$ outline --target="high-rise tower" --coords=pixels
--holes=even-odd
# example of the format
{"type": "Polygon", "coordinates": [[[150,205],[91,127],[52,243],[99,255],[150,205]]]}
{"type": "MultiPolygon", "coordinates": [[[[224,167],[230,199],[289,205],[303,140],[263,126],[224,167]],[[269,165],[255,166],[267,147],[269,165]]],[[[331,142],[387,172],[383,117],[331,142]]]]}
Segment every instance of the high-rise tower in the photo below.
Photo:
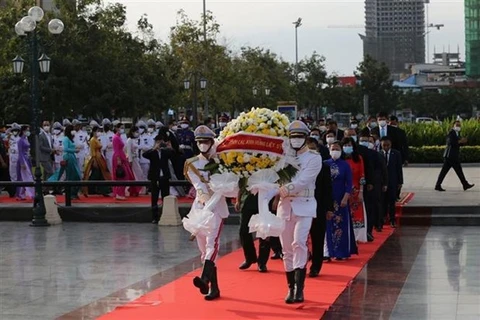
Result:
{"type": "Polygon", "coordinates": [[[409,63],[425,63],[425,0],[365,0],[365,16],[366,20],[365,31],[365,35],[360,35],[364,45],[364,55],[369,55],[381,62],[386,63],[392,73],[400,73],[405,71],[405,65],[409,63]]]}
{"type": "Polygon", "coordinates": [[[465,43],[466,59],[466,75],[473,78],[480,78],[480,0],[465,0],[465,35],[466,39],[465,43]]]}

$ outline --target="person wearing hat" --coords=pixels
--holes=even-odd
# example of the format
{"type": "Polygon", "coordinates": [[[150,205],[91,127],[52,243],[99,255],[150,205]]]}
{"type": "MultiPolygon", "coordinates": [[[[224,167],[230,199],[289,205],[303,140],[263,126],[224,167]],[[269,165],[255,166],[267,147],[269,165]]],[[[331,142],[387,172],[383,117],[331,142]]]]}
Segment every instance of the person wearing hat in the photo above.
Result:
{"type": "MultiPolygon", "coordinates": [[[[10,129],[6,129],[5,126],[1,126],[0,129],[0,181],[10,181],[9,167],[8,150],[8,142],[10,133],[10,129]]],[[[4,188],[0,187],[0,193],[3,189],[8,192],[9,196],[13,198],[15,195],[15,187],[11,186],[4,188]]]]}
{"type": "Polygon", "coordinates": [[[322,168],[322,158],[317,152],[309,150],[306,143],[309,132],[307,125],[303,121],[296,120],[291,123],[288,129],[290,146],[297,159],[300,168],[290,182],[279,189],[279,201],[276,215],[285,220],[285,228],[280,237],[284,256],[283,259],[289,291],[284,301],[289,304],[304,301],[304,296],[303,292],[306,273],[306,266],[308,258],[308,254],[307,241],[312,222],[316,215],[315,185],[317,176],[322,168]]]}
{"type": "Polygon", "coordinates": [[[148,177],[149,168],[150,166],[150,162],[147,158],[142,156],[145,152],[154,148],[155,144],[155,136],[153,136],[147,132],[147,123],[141,119],[137,124],[139,135],[138,142],[139,162],[144,176],[148,177]]]}
{"type": "Polygon", "coordinates": [[[68,125],[72,125],[72,123],[68,120],[70,119],[63,119],[62,123],[63,127],[63,130],[65,130],[65,129],[68,125]]]}
{"type": "Polygon", "coordinates": [[[194,132],[191,131],[189,121],[184,117],[179,123],[180,127],[177,131],[177,136],[179,144],[180,149],[183,153],[184,159],[188,159],[194,156],[195,139],[194,132]]]}
{"type": "Polygon", "coordinates": [[[102,120],[102,125],[104,129],[104,134],[101,136],[100,140],[102,144],[102,150],[104,154],[109,172],[112,173],[113,153],[114,153],[113,148],[113,140],[114,134],[112,130],[112,124],[110,120],[106,118],[102,120]]]}
{"type": "MultiPolygon", "coordinates": [[[[211,231],[207,234],[200,233],[196,235],[197,244],[201,253],[201,259],[203,263],[203,269],[201,275],[194,278],[193,282],[195,287],[199,289],[201,294],[205,295],[205,300],[214,300],[220,297],[220,291],[218,286],[216,260],[218,257],[220,235],[225,218],[229,215],[228,207],[225,198],[223,197],[212,210],[214,215],[211,221],[211,231]]],[[[185,162],[184,173],[185,177],[191,182],[196,191],[196,196],[191,210],[202,209],[212,195],[212,191],[208,187],[209,177],[208,172],[202,171],[215,153],[214,148],[214,143],[215,133],[205,125],[201,125],[196,128],[194,133],[196,143],[201,153],[197,156],[189,159],[185,162]]]]}
{"type": "Polygon", "coordinates": [[[19,135],[22,128],[16,123],[12,123],[10,130],[11,134],[8,140],[8,145],[9,167],[9,172],[11,181],[18,181],[17,176],[17,165],[19,157],[18,147],[18,143],[20,139],[19,135]]]}
{"type": "Polygon", "coordinates": [[[170,186],[169,181],[171,177],[168,163],[172,158],[173,149],[167,148],[168,135],[160,134],[154,138],[154,144],[152,148],[143,152],[142,157],[149,161],[149,165],[147,174],[147,178],[151,181],[151,197],[152,223],[157,224],[161,217],[158,206],[158,200],[160,195],[163,200],[164,197],[169,196],[169,192],[170,186]]]}
{"type": "Polygon", "coordinates": [[[84,126],[81,121],[75,119],[71,121],[74,128],[74,144],[79,150],[76,154],[77,162],[78,160],[78,165],[81,171],[81,176],[83,176],[85,165],[85,159],[89,153],[88,146],[88,133],[84,130],[84,126]]]}
{"type": "Polygon", "coordinates": [[[63,160],[63,140],[64,138],[63,129],[62,125],[58,122],[55,122],[52,127],[52,134],[53,132],[52,139],[53,145],[52,145],[54,152],[54,172],[60,169],[62,160],[63,160]]]}

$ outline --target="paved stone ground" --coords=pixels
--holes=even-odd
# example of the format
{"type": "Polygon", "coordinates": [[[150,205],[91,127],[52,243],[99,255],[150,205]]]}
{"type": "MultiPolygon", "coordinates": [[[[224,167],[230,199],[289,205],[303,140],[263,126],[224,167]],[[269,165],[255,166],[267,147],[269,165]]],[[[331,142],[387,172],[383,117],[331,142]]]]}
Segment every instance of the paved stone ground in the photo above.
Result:
{"type": "Polygon", "coordinates": [[[446,192],[439,192],[434,190],[435,184],[439,173],[441,169],[440,167],[408,167],[404,168],[404,179],[405,183],[402,190],[405,192],[411,192],[415,193],[415,197],[406,206],[480,206],[480,166],[478,167],[464,167],[463,170],[468,181],[475,184],[475,187],[467,191],[464,191],[460,182],[453,169],[449,171],[442,185],[446,192]]]}

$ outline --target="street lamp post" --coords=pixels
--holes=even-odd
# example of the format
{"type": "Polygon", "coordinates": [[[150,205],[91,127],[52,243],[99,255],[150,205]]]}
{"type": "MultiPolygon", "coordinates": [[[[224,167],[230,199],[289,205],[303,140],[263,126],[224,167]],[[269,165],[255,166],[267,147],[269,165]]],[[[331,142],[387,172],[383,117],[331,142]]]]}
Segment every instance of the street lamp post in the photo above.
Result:
{"type": "Polygon", "coordinates": [[[298,83],[298,29],[302,24],[302,18],[298,18],[298,20],[292,23],[295,25],[295,74],[296,80],[298,83]]]}
{"type": "MultiPolygon", "coordinates": [[[[207,31],[206,12],[206,0],[203,0],[203,28],[204,38],[205,54],[207,54],[207,31]]],[[[204,91],[205,89],[205,104],[204,117],[205,119],[209,117],[208,93],[208,89],[205,85],[204,91]]],[[[205,68],[204,72],[206,72],[207,66],[207,59],[205,59],[204,66],[205,64],[205,68]]]]}
{"type": "MultiPolygon", "coordinates": [[[[36,227],[43,226],[49,226],[49,222],[45,219],[46,213],[42,189],[42,176],[39,157],[40,150],[39,145],[40,124],[39,91],[39,69],[41,73],[49,73],[51,60],[45,53],[38,57],[38,42],[36,30],[37,24],[43,19],[44,15],[43,9],[36,5],[28,10],[28,15],[22,18],[15,26],[15,30],[18,36],[28,36],[29,40],[30,54],[30,75],[31,79],[30,92],[32,115],[33,115],[32,124],[34,136],[35,152],[35,195],[33,213],[33,217],[31,225],[36,227]]],[[[59,34],[63,32],[64,26],[63,22],[58,19],[52,19],[48,25],[48,29],[51,34],[59,34]]],[[[19,74],[23,73],[24,60],[18,56],[13,61],[13,69],[14,73],[19,74]]]]}
{"type": "MultiPolygon", "coordinates": [[[[193,76],[193,97],[192,118],[193,116],[192,124],[194,128],[197,126],[198,121],[197,100],[198,100],[197,93],[197,81],[198,83],[197,77],[198,77],[196,73],[194,73],[193,76]]],[[[200,88],[204,91],[207,87],[207,81],[205,78],[201,78],[200,81],[200,88]]],[[[190,87],[190,80],[185,78],[184,83],[184,89],[189,91],[190,87]]]]}
{"type": "MultiPolygon", "coordinates": [[[[256,97],[259,92],[257,87],[253,87],[252,90],[253,96],[256,97]]],[[[265,96],[269,96],[270,94],[270,90],[269,88],[265,88],[264,91],[265,96]]],[[[260,107],[263,107],[263,96],[260,90],[260,107]]]]}

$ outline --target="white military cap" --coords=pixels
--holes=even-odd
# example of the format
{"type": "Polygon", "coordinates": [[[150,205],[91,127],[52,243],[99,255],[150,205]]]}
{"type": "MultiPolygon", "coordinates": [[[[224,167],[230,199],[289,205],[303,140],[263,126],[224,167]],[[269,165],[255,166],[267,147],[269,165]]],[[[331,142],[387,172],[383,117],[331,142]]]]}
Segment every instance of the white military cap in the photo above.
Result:
{"type": "Polygon", "coordinates": [[[113,126],[116,126],[121,123],[119,120],[114,120],[112,123],[113,126]]]}
{"type": "Polygon", "coordinates": [[[104,118],[102,121],[102,125],[111,125],[111,121],[107,118],[104,118]]]}
{"type": "Polygon", "coordinates": [[[308,127],[304,122],[297,120],[295,120],[290,124],[288,128],[289,134],[290,136],[295,135],[299,135],[299,134],[303,135],[307,135],[311,132],[310,131],[308,127]]]}
{"type": "Polygon", "coordinates": [[[213,139],[215,138],[215,134],[211,129],[204,125],[201,125],[197,127],[194,132],[195,140],[204,140],[213,139]]]}
{"type": "Polygon", "coordinates": [[[100,127],[100,125],[96,122],[98,121],[92,120],[89,125],[93,128],[94,127],[100,127]]]}
{"type": "Polygon", "coordinates": [[[81,122],[79,120],[75,119],[72,120],[72,125],[75,125],[73,126],[81,124],[81,122]]]}
{"type": "Polygon", "coordinates": [[[140,128],[140,127],[145,128],[147,127],[147,125],[143,120],[139,120],[141,121],[138,121],[136,126],[140,128]]]}
{"type": "Polygon", "coordinates": [[[155,121],[152,119],[148,119],[147,121],[147,125],[150,126],[155,126],[155,121]]]}
{"type": "Polygon", "coordinates": [[[51,127],[54,129],[61,129],[62,127],[62,125],[58,122],[54,122],[53,126],[51,127]]]}
{"type": "Polygon", "coordinates": [[[20,125],[16,123],[13,123],[11,126],[11,130],[14,131],[12,130],[16,130],[20,131],[21,129],[20,125]]]}
{"type": "Polygon", "coordinates": [[[155,123],[156,128],[160,128],[164,126],[164,124],[162,122],[158,121],[156,122],[155,123]]]}
{"type": "Polygon", "coordinates": [[[65,127],[72,124],[68,119],[64,119],[62,123],[64,127],[65,127]]]}

